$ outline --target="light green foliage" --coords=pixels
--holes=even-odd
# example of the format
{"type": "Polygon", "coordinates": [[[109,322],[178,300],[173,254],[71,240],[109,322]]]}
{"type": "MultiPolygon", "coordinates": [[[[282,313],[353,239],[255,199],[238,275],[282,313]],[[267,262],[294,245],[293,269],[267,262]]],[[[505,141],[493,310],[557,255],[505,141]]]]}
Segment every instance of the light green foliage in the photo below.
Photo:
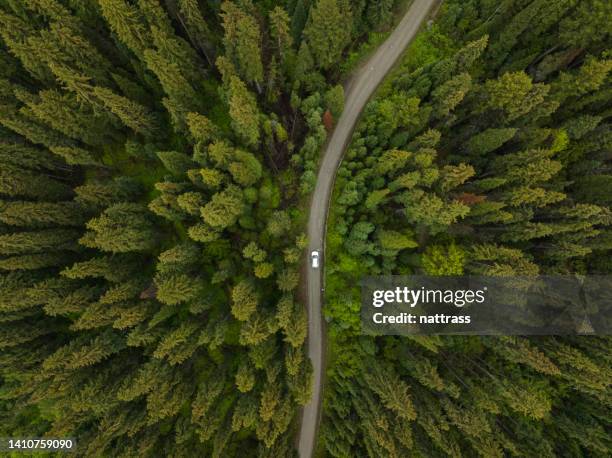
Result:
{"type": "Polygon", "coordinates": [[[71,201],[54,203],[46,202],[4,201],[0,201],[0,221],[5,224],[13,226],[32,227],[67,226],[80,226],[84,223],[86,219],[83,214],[83,210],[81,206],[71,201]]]}
{"type": "Polygon", "coordinates": [[[603,434],[602,387],[564,373],[558,360],[568,358],[586,364],[582,351],[592,356],[589,362],[601,367],[609,343],[602,338],[592,345],[574,337],[490,339],[455,336],[364,336],[361,330],[359,279],[366,275],[457,275],[524,276],[559,273],[577,275],[610,271],[609,255],[610,199],[603,197],[609,186],[609,87],[608,35],[585,24],[584,35],[577,27],[590,13],[599,27],[606,11],[602,2],[547,2],[543,0],[492,2],[450,0],[441,7],[438,19],[414,40],[397,71],[390,75],[363,114],[338,172],[327,233],[325,311],[332,361],[327,371],[325,407],[322,429],[326,452],[329,456],[410,456],[422,454],[501,456],[516,454],[560,455],[571,449],[580,454],[597,454],[610,448],[597,440],[585,441],[583,422],[603,434]],[[485,374],[496,384],[483,386],[481,374],[485,374]],[[580,414],[566,407],[577,403],[584,407],[580,414]],[[500,426],[501,419],[512,419],[510,430],[500,426]],[[553,419],[543,429],[541,418],[553,419]]]}
{"type": "Polygon", "coordinates": [[[155,279],[155,283],[157,288],[156,294],[156,298],[161,302],[168,305],[174,305],[192,300],[196,297],[200,289],[198,278],[186,274],[176,273],[158,274],[155,279]]]}
{"type": "Polygon", "coordinates": [[[262,167],[260,163],[254,155],[244,151],[236,150],[235,157],[237,160],[229,164],[228,169],[235,182],[242,186],[246,187],[255,184],[261,178],[262,172],[262,167]]]}
{"type": "Polygon", "coordinates": [[[229,112],[232,119],[232,125],[237,135],[248,145],[257,145],[260,136],[259,127],[259,118],[260,114],[256,102],[255,98],[248,90],[242,81],[236,77],[232,77],[230,82],[229,91],[229,112]]]}
{"type": "Polygon", "coordinates": [[[325,101],[327,109],[329,109],[333,116],[337,119],[340,115],[344,107],[344,88],[340,85],[336,85],[327,91],[325,95],[325,101]]]}
{"type": "Polygon", "coordinates": [[[422,257],[422,266],[424,271],[429,275],[444,276],[463,275],[466,258],[464,251],[454,243],[452,243],[446,246],[434,245],[428,247],[422,257]]]}
{"type": "Polygon", "coordinates": [[[277,285],[280,291],[289,292],[293,290],[297,287],[299,279],[299,275],[297,271],[290,269],[286,269],[278,274],[277,279],[277,285]]]}
{"type": "Polygon", "coordinates": [[[53,153],[63,158],[66,163],[72,165],[101,165],[100,163],[91,152],[83,148],[55,146],[50,149],[53,153]]]}
{"type": "Polygon", "coordinates": [[[123,0],[100,0],[100,6],[104,17],[109,24],[112,31],[118,35],[122,42],[136,54],[141,55],[151,41],[151,38],[144,22],[144,18],[135,6],[131,5],[123,0]]]}
{"type": "Polygon", "coordinates": [[[432,98],[434,105],[433,115],[436,117],[443,117],[448,115],[463,100],[470,89],[473,82],[469,73],[462,73],[451,79],[435,89],[432,93],[432,98]]]}
{"type": "Polygon", "coordinates": [[[226,50],[226,54],[233,62],[236,67],[241,78],[250,83],[260,84],[263,80],[263,68],[261,60],[261,52],[260,45],[261,39],[259,26],[255,18],[246,12],[240,7],[229,1],[225,1],[222,5],[222,14],[224,33],[224,45],[226,50]]]}
{"type": "Polygon", "coordinates": [[[405,213],[408,221],[414,223],[425,226],[433,233],[438,233],[444,231],[447,227],[456,222],[461,218],[466,216],[469,212],[469,207],[462,203],[457,201],[445,202],[439,197],[434,194],[426,193],[420,190],[404,192],[402,198],[402,203],[405,207],[405,213]]]}
{"type": "Polygon", "coordinates": [[[232,313],[239,321],[247,321],[251,315],[255,312],[258,304],[258,299],[256,291],[253,284],[247,280],[242,280],[233,287],[231,297],[232,295],[232,313]]]}
{"type": "Polygon", "coordinates": [[[146,107],[125,97],[118,95],[105,88],[95,87],[92,94],[103,104],[106,109],[119,118],[124,125],[138,133],[149,137],[153,135],[158,128],[156,120],[146,107]]]}
{"type": "Polygon", "coordinates": [[[213,195],[210,201],[205,206],[201,208],[201,216],[205,222],[214,228],[222,229],[230,226],[234,224],[239,216],[243,213],[244,205],[242,193],[238,187],[231,185],[224,190],[213,195]]]}
{"type": "Polygon", "coordinates": [[[276,237],[279,237],[286,233],[290,229],[291,221],[288,213],[284,211],[275,211],[268,220],[267,229],[270,234],[276,237]]]}
{"type": "Polygon", "coordinates": [[[190,133],[196,142],[203,142],[205,143],[215,139],[218,134],[218,129],[207,117],[197,113],[188,113],[186,117],[190,133]]]}
{"type": "Polygon", "coordinates": [[[252,390],[255,384],[255,372],[251,366],[247,363],[242,363],[239,367],[236,373],[235,379],[238,390],[243,393],[248,392],[252,390]]]}
{"type": "Polygon", "coordinates": [[[475,174],[475,170],[473,166],[462,163],[456,166],[449,166],[451,165],[444,166],[440,172],[440,176],[439,180],[441,189],[443,192],[447,192],[463,184],[475,174]]]}
{"type": "Polygon", "coordinates": [[[293,44],[293,39],[290,28],[290,21],[291,19],[285,10],[281,6],[277,6],[269,12],[269,18],[272,37],[275,42],[276,48],[282,61],[287,57],[287,53],[290,52],[293,44]]]}
{"type": "Polygon", "coordinates": [[[268,262],[264,262],[256,265],[254,269],[254,275],[258,278],[267,278],[271,276],[274,271],[274,265],[268,262]]]}
{"type": "Polygon", "coordinates": [[[205,205],[205,200],[203,195],[197,192],[187,192],[182,194],[177,197],[176,202],[179,207],[186,212],[191,215],[199,215],[201,207],[205,205]]]}
{"type": "Polygon", "coordinates": [[[486,101],[483,108],[487,108],[502,111],[507,121],[511,121],[527,113],[543,102],[549,90],[548,86],[540,84],[533,84],[531,78],[523,72],[516,72],[514,73],[506,73],[495,80],[488,80],[485,84],[486,101]]]}
{"type": "MultiPolygon", "coordinates": [[[[171,6],[157,0],[81,2],[46,0],[0,5],[0,225],[0,346],[6,364],[0,364],[0,385],[12,407],[0,403],[0,434],[9,437],[24,431],[41,435],[81,431],[80,444],[85,455],[154,455],[233,456],[246,445],[260,456],[291,456],[290,426],[297,406],[308,401],[310,377],[304,351],[308,315],[292,301],[299,280],[298,265],[306,241],[296,237],[302,219],[293,207],[299,186],[294,178],[305,172],[288,161],[303,145],[306,167],[311,172],[326,134],[320,120],[326,105],[311,89],[326,94],[332,85],[310,65],[303,85],[297,83],[296,52],[303,40],[293,38],[290,13],[274,5],[262,9],[247,2],[225,2],[221,7],[192,0],[177,0],[171,6]],[[281,329],[272,306],[282,294],[290,298],[289,318],[281,329]],[[260,411],[260,398],[265,387],[275,387],[260,411]],[[304,98],[303,112],[297,103],[285,111],[291,92],[294,100],[304,98]],[[62,411],[61,421],[42,412],[62,411]],[[24,363],[18,367],[9,362],[16,358],[24,363]]],[[[329,92],[329,106],[339,107],[338,88],[329,92]]]]}
{"type": "Polygon", "coordinates": [[[403,234],[399,232],[389,230],[380,231],[377,235],[381,246],[384,250],[399,251],[405,249],[412,248],[416,248],[418,244],[414,239],[412,234],[403,234]]]}
{"type": "Polygon", "coordinates": [[[246,259],[250,259],[257,263],[264,261],[267,255],[266,251],[259,248],[256,242],[250,242],[243,250],[243,255],[246,259]]]}
{"type": "Polygon", "coordinates": [[[493,151],[500,147],[514,136],[517,130],[514,128],[508,128],[500,129],[490,128],[470,138],[467,147],[468,151],[472,154],[479,155],[483,155],[493,151]]]}
{"type": "Polygon", "coordinates": [[[109,207],[98,217],[90,220],[86,225],[88,230],[79,242],[86,246],[98,248],[102,250],[119,253],[133,251],[146,251],[152,249],[156,242],[156,233],[152,220],[144,208],[138,204],[120,203],[109,207]]]}
{"type": "Polygon", "coordinates": [[[380,190],[376,190],[371,192],[368,196],[364,204],[366,208],[370,210],[374,210],[380,203],[384,201],[385,197],[390,193],[390,189],[382,189],[380,190]]]}

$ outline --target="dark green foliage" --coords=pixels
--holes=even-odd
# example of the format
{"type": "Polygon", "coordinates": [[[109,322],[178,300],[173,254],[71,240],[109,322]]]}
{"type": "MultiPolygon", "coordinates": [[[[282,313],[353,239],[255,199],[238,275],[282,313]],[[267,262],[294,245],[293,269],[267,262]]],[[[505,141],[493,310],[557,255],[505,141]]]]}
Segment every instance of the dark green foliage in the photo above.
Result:
{"type": "MultiPolygon", "coordinates": [[[[100,0],[91,2],[47,0],[22,2],[0,1],[0,314],[0,436],[76,436],[83,456],[293,456],[294,416],[310,396],[309,365],[304,355],[307,315],[292,297],[299,280],[297,268],[305,244],[294,245],[302,220],[295,210],[300,186],[297,177],[316,168],[317,151],[327,135],[320,119],[325,109],[341,111],[342,94],[311,67],[307,69],[311,85],[302,84],[295,62],[310,4],[306,3],[288,13],[281,6],[233,2],[100,0]],[[276,320],[279,298],[288,298],[291,308],[281,328],[276,320]],[[289,161],[309,137],[305,165],[289,161]],[[291,26],[301,22],[299,34],[292,36],[291,26]],[[312,93],[315,86],[328,97],[312,93]]],[[[339,33],[313,24],[322,47],[339,33]]],[[[338,57],[349,41],[345,39],[332,50],[338,57]]]]}
{"type": "Polygon", "coordinates": [[[349,41],[351,36],[351,12],[346,3],[336,0],[316,0],[311,10],[309,19],[303,32],[315,60],[315,65],[323,69],[329,68],[337,61],[346,45],[349,41]]]}
{"type": "MultiPolygon", "coordinates": [[[[296,412],[309,401],[312,375],[305,349],[308,314],[298,299],[304,218],[300,211],[315,183],[319,153],[331,124],[344,109],[338,66],[374,27],[384,29],[390,22],[394,1],[332,0],[273,2],[175,0],[24,1],[0,0],[0,397],[0,437],[76,437],[82,456],[295,456],[296,412]]],[[[440,18],[417,39],[407,61],[367,109],[340,170],[326,253],[326,310],[331,340],[322,436],[330,456],[604,456],[609,454],[609,340],[605,338],[375,338],[360,336],[358,279],[367,274],[426,272],[433,275],[477,274],[602,273],[610,272],[610,100],[609,7],[607,2],[450,0],[442,5],[440,18]]]]}

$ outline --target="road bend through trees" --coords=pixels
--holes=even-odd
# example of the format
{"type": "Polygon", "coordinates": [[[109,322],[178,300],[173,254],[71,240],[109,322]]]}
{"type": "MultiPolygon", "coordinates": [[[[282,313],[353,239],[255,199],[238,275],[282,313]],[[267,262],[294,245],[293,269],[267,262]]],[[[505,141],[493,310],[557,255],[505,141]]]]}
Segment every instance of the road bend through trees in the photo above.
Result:
{"type": "MultiPolygon", "coordinates": [[[[308,223],[309,253],[318,249],[323,255],[322,259],[324,264],[324,244],[329,203],[332,192],[335,175],[358,118],[372,94],[414,37],[437,1],[433,0],[415,0],[391,35],[378,49],[353,77],[347,90],[344,110],[325,149],[312,199],[308,223]]],[[[308,258],[307,274],[308,294],[308,353],[313,366],[313,385],[312,398],[303,410],[299,440],[299,453],[301,458],[309,458],[313,455],[320,412],[323,372],[323,338],[321,307],[324,268],[312,269],[308,258]]]]}

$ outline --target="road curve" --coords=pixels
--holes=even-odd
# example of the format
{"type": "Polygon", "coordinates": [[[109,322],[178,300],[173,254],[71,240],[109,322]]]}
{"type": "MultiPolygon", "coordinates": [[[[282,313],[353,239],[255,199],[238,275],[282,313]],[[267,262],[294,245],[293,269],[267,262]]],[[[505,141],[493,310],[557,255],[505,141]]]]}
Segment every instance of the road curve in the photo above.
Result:
{"type": "Polygon", "coordinates": [[[325,149],[312,198],[307,231],[309,243],[306,272],[308,301],[308,354],[313,366],[313,387],[311,401],[303,408],[298,446],[300,458],[312,458],[315,447],[320,413],[323,373],[323,356],[324,346],[323,323],[321,310],[322,300],[324,249],[327,216],[336,173],[357,121],[364,107],[375,90],[416,34],[437,0],[414,0],[403,18],[394,31],[353,77],[346,91],[344,110],[325,149]],[[322,254],[321,268],[313,269],[310,265],[310,253],[317,250],[322,254]]]}

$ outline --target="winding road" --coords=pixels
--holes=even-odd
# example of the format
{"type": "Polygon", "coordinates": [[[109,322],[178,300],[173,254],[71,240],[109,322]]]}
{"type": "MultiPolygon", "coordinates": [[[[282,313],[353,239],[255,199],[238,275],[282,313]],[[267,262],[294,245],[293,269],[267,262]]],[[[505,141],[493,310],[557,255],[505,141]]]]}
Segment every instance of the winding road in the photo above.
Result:
{"type": "Polygon", "coordinates": [[[307,233],[309,241],[309,247],[307,261],[308,325],[308,354],[313,366],[313,389],[311,401],[303,408],[298,446],[300,458],[312,458],[315,448],[321,408],[324,354],[323,320],[321,311],[323,295],[324,253],[324,245],[326,230],[326,222],[336,173],[357,121],[366,104],[378,86],[416,34],[437,0],[414,0],[402,19],[390,36],[376,51],[353,77],[345,91],[345,106],[324,152],[323,157],[311,203],[307,233]],[[322,260],[320,269],[313,269],[310,265],[310,253],[316,250],[321,253],[322,260]]]}

